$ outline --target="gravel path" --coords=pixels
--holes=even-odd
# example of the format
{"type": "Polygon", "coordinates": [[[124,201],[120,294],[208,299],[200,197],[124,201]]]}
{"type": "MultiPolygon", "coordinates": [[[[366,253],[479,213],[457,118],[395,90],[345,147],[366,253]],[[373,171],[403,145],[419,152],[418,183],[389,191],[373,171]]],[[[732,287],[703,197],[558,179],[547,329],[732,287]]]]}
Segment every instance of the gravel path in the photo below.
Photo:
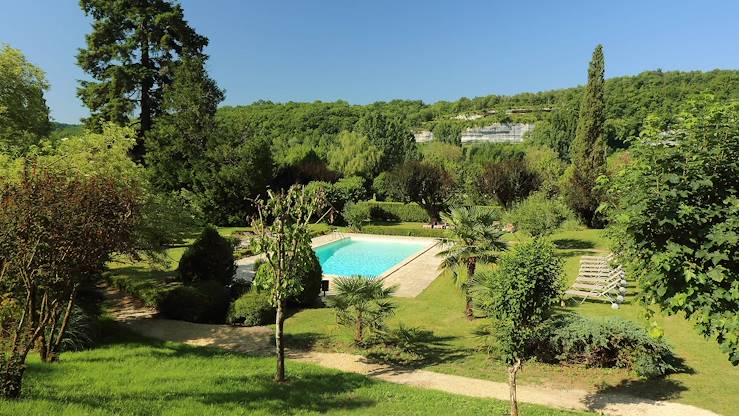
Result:
{"type": "MultiPolygon", "coordinates": [[[[223,325],[199,324],[154,318],[154,312],[139,302],[112,289],[106,288],[109,312],[135,331],[152,338],[195,346],[207,346],[254,354],[271,354],[273,350],[273,331],[266,327],[234,327],[223,325]]],[[[370,362],[364,357],[352,354],[290,351],[287,355],[290,359],[313,364],[346,372],[358,373],[389,382],[473,397],[508,400],[508,385],[503,383],[451,375],[422,370],[408,370],[370,362]]],[[[617,416],[718,416],[717,414],[694,406],[665,401],[656,401],[621,395],[588,392],[583,390],[558,390],[534,386],[518,385],[517,392],[520,401],[562,409],[595,412],[601,414],[617,416]]]]}

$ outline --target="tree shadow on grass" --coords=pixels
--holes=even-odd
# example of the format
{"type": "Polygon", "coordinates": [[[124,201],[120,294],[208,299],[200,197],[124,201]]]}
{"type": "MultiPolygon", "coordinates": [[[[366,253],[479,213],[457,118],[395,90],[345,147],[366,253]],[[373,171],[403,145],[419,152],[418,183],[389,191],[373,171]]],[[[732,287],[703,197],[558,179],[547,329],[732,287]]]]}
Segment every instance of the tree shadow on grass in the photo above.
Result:
{"type": "Polygon", "coordinates": [[[675,380],[664,378],[651,378],[653,379],[633,380],[623,380],[619,383],[615,385],[602,384],[593,392],[587,395],[584,403],[590,411],[597,412],[605,408],[610,405],[619,404],[633,404],[643,402],[649,403],[656,401],[674,400],[680,397],[682,392],[688,389],[680,382],[675,380]]]}
{"type": "Polygon", "coordinates": [[[582,250],[591,249],[595,248],[595,244],[590,241],[578,239],[572,239],[567,238],[563,239],[556,239],[552,241],[558,249],[577,249],[582,250]]]}
{"type": "Polygon", "coordinates": [[[420,369],[428,366],[455,362],[468,357],[469,352],[449,343],[457,338],[450,336],[438,336],[429,331],[422,331],[414,339],[404,345],[382,344],[371,347],[364,351],[368,362],[392,365],[397,371],[420,369]]]}

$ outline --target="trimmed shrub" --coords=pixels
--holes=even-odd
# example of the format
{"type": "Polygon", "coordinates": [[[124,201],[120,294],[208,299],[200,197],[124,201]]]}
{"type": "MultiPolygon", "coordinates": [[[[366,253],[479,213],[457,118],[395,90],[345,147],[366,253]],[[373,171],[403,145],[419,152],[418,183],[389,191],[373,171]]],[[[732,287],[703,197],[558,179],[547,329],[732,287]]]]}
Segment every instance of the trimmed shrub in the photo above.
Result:
{"type": "Polygon", "coordinates": [[[238,324],[246,326],[254,326],[271,324],[275,322],[275,308],[271,305],[268,293],[260,293],[251,291],[244,294],[231,304],[228,313],[227,322],[231,324],[238,324]]]}
{"type": "Polygon", "coordinates": [[[364,223],[370,220],[370,207],[365,204],[348,203],[346,204],[342,213],[344,219],[351,229],[359,231],[361,230],[364,223]]]}
{"type": "Polygon", "coordinates": [[[165,293],[159,303],[158,308],[162,315],[167,318],[199,323],[220,323],[224,322],[230,299],[229,290],[218,282],[212,281],[203,281],[190,286],[180,286],[165,293]]]}
{"type": "Polygon", "coordinates": [[[514,207],[506,217],[507,221],[514,224],[517,228],[533,236],[538,236],[551,234],[556,230],[566,221],[575,219],[575,215],[562,201],[555,199],[550,199],[543,193],[535,193],[523,201],[515,205],[514,207]]]}
{"type": "Polygon", "coordinates": [[[234,249],[233,242],[221,236],[214,227],[206,227],[196,241],[185,251],[180,260],[178,268],[181,281],[186,284],[204,281],[215,281],[224,286],[230,285],[236,270],[233,253],[234,249]]]}
{"type": "Polygon", "coordinates": [[[417,204],[413,203],[406,204],[401,202],[390,202],[366,201],[356,204],[369,206],[370,212],[370,216],[372,220],[390,221],[397,222],[429,222],[429,216],[423,208],[417,204]]]}
{"type": "Polygon", "coordinates": [[[429,228],[423,228],[411,226],[390,226],[368,225],[363,227],[362,231],[367,234],[386,235],[412,236],[419,237],[424,237],[439,238],[448,237],[448,230],[437,228],[433,229],[429,228]]]}
{"type": "Polygon", "coordinates": [[[670,348],[664,341],[651,337],[646,330],[631,321],[615,317],[601,318],[583,317],[572,313],[553,320],[550,328],[541,335],[547,339],[538,342],[538,346],[545,346],[545,350],[537,354],[540,358],[575,364],[583,364],[590,367],[612,368],[612,367],[632,369],[640,377],[648,378],[668,374],[679,370],[676,360],[670,348]]]}

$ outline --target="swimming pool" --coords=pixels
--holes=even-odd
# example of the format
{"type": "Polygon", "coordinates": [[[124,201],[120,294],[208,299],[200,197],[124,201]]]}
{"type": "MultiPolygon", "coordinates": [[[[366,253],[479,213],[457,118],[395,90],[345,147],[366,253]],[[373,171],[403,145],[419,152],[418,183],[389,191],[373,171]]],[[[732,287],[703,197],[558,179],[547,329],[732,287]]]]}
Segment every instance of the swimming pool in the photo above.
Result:
{"type": "Polygon", "coordinates": [[[314,249],[322,267],[323,273],[328,275],[347,276],[359,275],[369,277],[378,277],[407,258],[417,253],[429,244],[422,242],[393,240],[344,238],[344,239],[321,246],[314,249]]]}

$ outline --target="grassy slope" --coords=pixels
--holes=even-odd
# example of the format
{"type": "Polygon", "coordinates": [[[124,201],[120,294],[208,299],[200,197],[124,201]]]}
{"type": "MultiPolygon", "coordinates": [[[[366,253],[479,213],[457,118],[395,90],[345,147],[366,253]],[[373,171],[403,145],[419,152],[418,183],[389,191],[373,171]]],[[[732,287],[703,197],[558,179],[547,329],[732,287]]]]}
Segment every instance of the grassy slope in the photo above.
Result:
{"type": "MultiPolygon", "coordinates": [[[[690,323],[679,317],[657,318],[665,331],[666,340],[673,345],[676,352],[692,370],[692,374],[675,374],[659,380],[642,381],[622,369],[589,369],[577,366],[566,367],[534,363],[526,364],[521,377],[521,383],[536,383],[561,388],[599,388],[603,390],[625,392],[655,399],[667,399],[692,404],[726,414],[731,414],[739,405],[739,368],[733,367],[713,342],[705,340],[697,334],[690,323]]],[[[506,374],[503,367],[478,349],[480,342],[472,333],[483,321],[468,322],[463,315],[463,299],[453,285],[450,277],[446,274],[438,278],[416,299],[397,299],[399,308],[392,324],[402,323],[432,330],[438,341],[429,348],[430,360],[424,365],[429,370],[505,382],[506,374]]],[[[286,321],[286,332],[291,335],[293,343],[312,344],[315,348],[339,351],[352,351],[350,331],[336,326],[333,312],[326,309],[312,309],[299,312],[286,321]]],[[[575,280],[580,255],[595,254],[607,249],[607,242],[598,230],[558,232],[553,238],[565,260],[565,268],[568,284],[575,280]]],[[[596,316],[619,316],[646,324],[640,315],[642,310],[639,306],[626,304],[618,311],[612,310],[609,304],[587,303],[566,308],[579,313],[596,316]]],[[[507,236],[515,244],[518,236],[507,236]]]]}
{"type": "MultiPolygon", "coordinates": [[[[271,380],[274,369],[274,358],[253,357],[172,343],[161,343],[120,334],[115,342],[90,351],[63,354],[61,364],[48,365],[40,364],[34,355],[31,360],[24,387],[24,399],[16,402],[0,402],[0,415],[180,415],[364,414],[480,414],[507,415],[507,402],[464,397],[371,380],[365,377],[295,362],[288,362],[289,383],[280,386],[271,380]]],[[[521,413],[533,416],[560,416],[577,414],[534,406],[524,405],[521,413]]]]}

